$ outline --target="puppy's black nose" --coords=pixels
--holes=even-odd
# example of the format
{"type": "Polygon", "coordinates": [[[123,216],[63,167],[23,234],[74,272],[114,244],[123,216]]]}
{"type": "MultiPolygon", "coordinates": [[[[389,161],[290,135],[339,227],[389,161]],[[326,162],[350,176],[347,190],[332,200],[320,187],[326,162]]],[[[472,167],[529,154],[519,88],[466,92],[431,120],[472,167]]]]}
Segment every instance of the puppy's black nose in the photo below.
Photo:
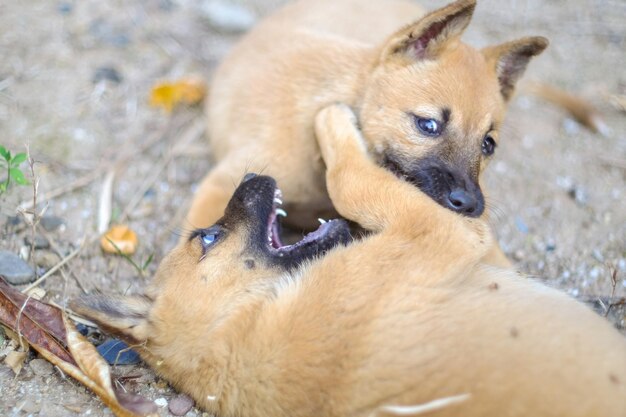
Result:
{"type": "Polygon", "coordinates": [[[243,178],[242,183],[246,182],[251,179],[256,177],[258,175],[254,173],[247,173],[243,178]]]}
{"type": "Polygon", "coordinates": [[[452,210],[471,217],[478,215],[479,203],[475,196],[469,192],[463,189],[459,188],[455,188],[450,192],[448,196],[447,203],[448,207],[452,210]]]}

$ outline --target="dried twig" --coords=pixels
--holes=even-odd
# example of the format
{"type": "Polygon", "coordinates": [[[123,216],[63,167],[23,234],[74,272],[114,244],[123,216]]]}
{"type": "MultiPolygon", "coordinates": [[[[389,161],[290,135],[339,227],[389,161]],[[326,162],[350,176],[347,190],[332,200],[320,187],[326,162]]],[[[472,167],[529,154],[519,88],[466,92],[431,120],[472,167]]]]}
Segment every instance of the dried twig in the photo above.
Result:
{"type": "MultiPolygon", "coordinates": [[[[44,197],[48,201],[58,197],[86,186],[102,176],[103,168],[98,168],[88,174],[62,186],[51,191],[44,193],[44,197]]],[[[20,204],[19,207],[24,210],[27,210],[33,207],[33,201],[25,201],[20,204]]]]}
{"type": "MultiPolygon", "coordinates": [[[[59,246],[56,241],[46,231],[39,227],[38,230],[48,242],[53,251],[58,255],[61,260],[63,258],[63,254],[59,246]]],[[[67,269],[69,273],[77,284],[84,294],[88,294],[89,292],[85,287],[73,269],[66,264],[60,270],[61,274],[67,279],[64,269],[67,269]]]]}
{"type": "Polygon", "coordinates": [[[53,274],[60,268],[70,260],[76,256],[82,249],[86,241],[84,236],[78,248],[76,249],[64,258],[57,264],[49,270],[37,280],[23,290],[22,292],[26,293],[33,288],[37,286],[46,279],[53,274]]]}
{"type": "Polygon", "coordinates": [[[204,124],[202,121],[198,120],[186,129],[180,136],[181,138],[173,148],[169,150],[152,171],[152,175],[143,182],[134,194],[134,195],[123,211],[120,217],[120,221],[125,221],[138,204],[141,202],[146,192],[156,181],[162,172],[177,154],[179,150],[191,143],[195,140],[203,135],[204,131],[204,124]]]}
{"type": "Polygon", "coordinates": [[[613,304],[613,299],[615,294],[617,283],[617,269],[615,265],[609,264],[608,263],[607,267],[609,271],[611,282],[611,294],[609,298],[608,305],[605,312],[604,317],[608,317],[612,307],[617,304],[613,304]]]}

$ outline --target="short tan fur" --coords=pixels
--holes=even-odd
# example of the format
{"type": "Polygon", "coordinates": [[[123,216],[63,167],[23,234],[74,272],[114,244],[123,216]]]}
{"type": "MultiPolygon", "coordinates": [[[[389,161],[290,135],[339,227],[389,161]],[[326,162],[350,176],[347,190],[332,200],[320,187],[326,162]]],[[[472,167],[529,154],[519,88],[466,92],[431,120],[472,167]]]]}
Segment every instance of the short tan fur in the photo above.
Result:
{"type": "Polygon", "coordinates": [[[229,233],[206,252],[197,237],[180,243],[163,261],[146,297],[91,297],[74,302],[73,308],[137,345],[145,361],[178,389],[191,395],[199,406],[219,416],[299,417],[415,415],[423,404],[437,408],[428,415],[445,416],[602,417],[626,415],[626,340],[605,320],[565,294],[506,269],[485,265],[481,260],[493,244],[485,219],[465,217],[441,207],[424,193],[375,164],[367,153],[367,144],[357,128],[355,116],[347,107],[336,105],[322,111],[317,118],[317,135],[328,170],[326,176],[330,196],[340,214],[375,231],[372,235],[287,271],[250,250],[250,216],[233,221],[233,206],[241,202],[240,189],[269,179],[260,176],[241,184],[222,221],[229,233]]]}

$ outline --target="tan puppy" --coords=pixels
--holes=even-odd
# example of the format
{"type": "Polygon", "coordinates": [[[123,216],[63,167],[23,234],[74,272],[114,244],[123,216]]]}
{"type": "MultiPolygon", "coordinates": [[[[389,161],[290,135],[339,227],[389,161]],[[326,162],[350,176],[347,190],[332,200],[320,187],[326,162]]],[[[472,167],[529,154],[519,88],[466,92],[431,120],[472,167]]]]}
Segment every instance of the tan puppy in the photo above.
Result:
{"type": "MultiPolygon", "coordinates": [[[[540,37],[526,38],[481,50],[477,50],[461,42],[460,37],[470,21],[476,0],[461,0],[424,16],[421,8],[407,0],[301,0],[286,7],[263,21],[241,41],[219,67],[213,79],[208,110],[211,147],[217,163],[202,183],[187,218],[189,225],[205,228],[221,217],[235,186],[246,171],[263,172],[277,178],[283,189],[288,225],[312,230],[320,217],[327,218],[336,215],[326,191],[323,165],[313,131],[313,119],[319,109],[333,102],[343,102],[355,109],[370,153],[379,164],[402,176],[444,206],[471,217],[481,216],[486,206],[478,179],[499,140],[499,132],[507,103],[529,60],[547,47],[547,39],[540,37]]],[[[494,262],[505,260],[496,252],[494,262]]]]}
{"type": "Polygon", "coordinates": [[[564,294],[507,270],[479,263],[492,244],[485,220],[462,216],[441,207],[421,191],[371,162],[350,109],[335,105],[318,116],[317,132],[327,169],[328,192],[340,214],[376,232],[360,241],[331,249],[348,238],[344,221],[330,221],[293,246],[276,249],[271,244],[280,196],[271,177],[247,175],[216,225],[195,232],[188,241],[182,242],[163,261],[147,297],[90,297],[73,304],[75,309],[136,344],[144,359],[178,389],[191,395],[200,406],[219,416],[256,416],[260,417],[414,415],[430,410],[437,416],[560,416],[626,416],[626,340],[602,318],[564,294]]]}

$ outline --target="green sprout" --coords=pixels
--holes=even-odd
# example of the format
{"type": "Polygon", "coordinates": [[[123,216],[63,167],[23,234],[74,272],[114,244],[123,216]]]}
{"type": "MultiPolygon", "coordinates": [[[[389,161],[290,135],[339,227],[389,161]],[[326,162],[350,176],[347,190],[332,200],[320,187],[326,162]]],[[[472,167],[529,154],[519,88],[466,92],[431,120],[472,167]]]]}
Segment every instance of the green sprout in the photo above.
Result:
{"type": "Polygon", "coordinates": [[[2,169],[2,165],[6,165],[6,170],[7,174],[6,179],[0,182],[0,195],[7,191],[11,183],[15,183],[19,185],[28,185],[29,183],[24,174],[18,166],[27,160],[27,153],[19,153],[14,155],[0,144],[0,170],[2,169]]]}
{"type": "Polygon", "coordinates": [[[123,252],[115,242],[108,237],[105,236],[105,238],[115,249],[118,255],[122,257],[127,261],[134,267],[141,277],[145,277],[146,272],[148,267],[152,262],[154,257],[154,253],[150,254],[145,262],[139,262],[139,264],[128,255],[123,252]]]}

